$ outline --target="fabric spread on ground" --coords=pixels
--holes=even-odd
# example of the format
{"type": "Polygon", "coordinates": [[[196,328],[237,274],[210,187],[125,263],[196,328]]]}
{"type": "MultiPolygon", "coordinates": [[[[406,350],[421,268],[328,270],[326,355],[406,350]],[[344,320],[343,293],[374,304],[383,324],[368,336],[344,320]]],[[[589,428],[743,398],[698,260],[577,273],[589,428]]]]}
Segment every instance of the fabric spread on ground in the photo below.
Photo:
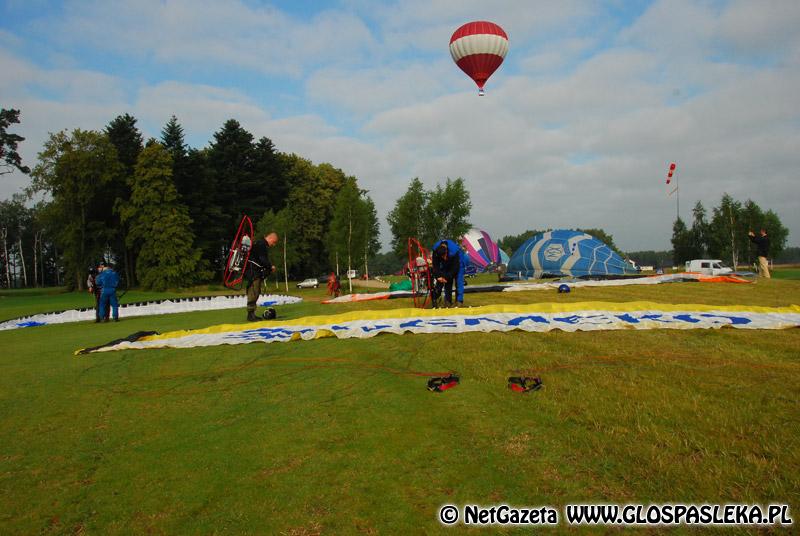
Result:
{"type": "MultiPolygon", "coordinates": [[[[247,299],[246,295],[224,295],[222,296],[213,296],[178,298],[151,301],[120,304],[120,318],[190,312],[245,308],[247,299]]],[[[0,331],[29,327],[93,320],[96,318],[94,307],[47,313],[43,313],[14,319],[0,323],[0,331]]],[[[291,296],[270,294],[259,296],[258,305],[265,307],[302,302],[302,298],[291,296]]]]}
{"type": "Polygon", "coordinates": [[[185,330],[139,337],[134,340],[117,341],[89,350],[79,350],[75,354],[130,349],[161,348],[187,348],[207,346],[245,344],[253,342],[271,343],[334,337],[342,339],[355,338],[370,338],[383,333],[400,334],[446,334],[474,332],[504,332],[518,330],[533,332],[557,330],[570,332],[585,331],[635,329],[706,329],[726,327],[740,329],[780,329],[800,326],[800,305],[776,308],[753,306],[718,306],[691,304],[669,304],[649,302],[610,303],[606,302],[583,302],[493,305],[447,310],[402,309],[371,311],[355,311],[334,315],[308,317],[291,320],[219,325],[197,330],[185,330]]]}

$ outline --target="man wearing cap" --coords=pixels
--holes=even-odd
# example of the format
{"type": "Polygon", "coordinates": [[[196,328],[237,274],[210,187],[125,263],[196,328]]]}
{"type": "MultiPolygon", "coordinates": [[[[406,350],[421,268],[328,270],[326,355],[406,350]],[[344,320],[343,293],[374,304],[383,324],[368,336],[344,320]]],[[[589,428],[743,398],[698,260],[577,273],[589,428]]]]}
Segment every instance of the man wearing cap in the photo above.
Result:
{"type": "Polygon", "coordinates": [[[108,322],[108,310],[110,305],[112,313],[111,315],[116,323],[119,321],[119,305],[116,293],[117,288],[120,282],[120,278],[111,265],[106,265],[98,275],[95,281],[96,285],[100,287],[101,291],[99,306],[99,310],[100,317],[104,322],[108,322]]]}
{"type": "Polygon", "coordinates": [[[279,237],[274,231],[265,235],[263,239],[258,239],[252,247],[245,272],[245,278],[247,281],[246,293],[247,297],[247,321],[259,321],[255,313],[258,299],[264,279],[277,268],[269,260],[269,248],[278,243],[279,237]]]}
{"type": "Polygon", "coordinates": [[[434,286],[432,290],[433,306],[437,307],[437,301],[444,289],[444,304],[446,308],[452,306],[452,295],[453,285],[455,281],[457,306],[463,306],[464,282],[464,276],[467,262],[465,254],[457,243],[451,240],[439,240],[433,247],[432,270],[432,277],[434,281],[434,286]]]}

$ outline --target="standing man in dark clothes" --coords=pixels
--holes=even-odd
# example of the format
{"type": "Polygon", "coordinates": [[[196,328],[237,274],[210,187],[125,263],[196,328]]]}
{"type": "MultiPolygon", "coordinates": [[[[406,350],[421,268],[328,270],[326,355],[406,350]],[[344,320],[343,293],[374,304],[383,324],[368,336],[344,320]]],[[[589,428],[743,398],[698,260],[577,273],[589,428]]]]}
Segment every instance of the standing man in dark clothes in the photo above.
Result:
{"type": "Polygon", "coordinates": [[[770,242],[766,230],[762,228],[760,231],[760,236],[756,236],[752,229],[748,234],[750,239],[757,247],[757,253],[759,264],[759,275],[765,278],[770,278],[770,276],[767,258],[769,254],[770,242]]]}
{"type": "Polygon", "coordinates": [[[444,304],[446,308],[452,306],[452,298],[453,284],[456,284],[456,296],[457,306],[463,306],[464,282],[464,276],[466,265],[466,258],[464,253],[456,242],[449,240],[440,240],[433,246],[432,269],[433,287],[432,292],[433,306],[436,307],[437,301],[444,289],[444,304]]]}
{"type": "Polygon", "coordinates": [[[259,321],[255,314],[258,299],[264,279],[276,269],[269,259],[269,247],[273,247],[278,242],[279,238],[276,233],[271,232],[262,239],[256,241],[252,248],[245,272],[245,277],[247,281],[246,296],[247,294],[247,321],[259,321]]]}

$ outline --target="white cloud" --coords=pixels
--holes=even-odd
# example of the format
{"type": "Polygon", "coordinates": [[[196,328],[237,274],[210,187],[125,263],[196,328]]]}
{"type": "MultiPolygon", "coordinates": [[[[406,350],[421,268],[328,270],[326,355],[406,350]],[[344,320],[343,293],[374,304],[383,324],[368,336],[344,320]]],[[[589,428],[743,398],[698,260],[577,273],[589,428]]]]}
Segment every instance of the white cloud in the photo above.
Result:
{"type": "MultiPolygon", "coordinates": [[[[789,2],[654,2],[639,19],[620,31],[595,2],[510,2],[410,0],[386,5],[350,0],[346,10],[320,12],[302,20],[274,8],[233,1],[84,3],[68,4],[66,21],[41,23],[59,39],[57,69],[0,48],[0,91],[23,110],[24,157],[30,165],[48,132],[64,128],[102,128],[117,114],[131,112],[147,136],[156,136],[171,114],[176,114],[193,146],[205,146],[227,118],[235,118],[256,137],[268,136],[279,149],[342,168],[370,190],[382,220],[415,175],[431,187],[448,177],[463,177],[472,193],[474,223],[499,236],[545,227],[602,227],[615,236],[617,244],[626,249],[668,248],[676,200],[667,197],[664,176],[669,161],[677,161],[683,217],[699,199],[710,209],[725,191],[776,210],[791,230],[790,243],[796,243],[800,227],[796,181],[800,140],[800,34],[796,33],[798,7],[789,2]],[[513,39],[509,58],[488,84],[486,97],[478,97],[471,82],[450,62],[446,41],[459,23],[478,18],[497,20],[513,39]],[[121,62],[134,60],[138,73],[86,67],[77,51],[95,47],[121,62]],[[249,76],[277,73],[273,100],[225,78],[226,73],[249,76]],[[290,91],[280,86],[280,75],[299,77],[290,91]],[[292,112],[279,106],[290,101],[292,112]]],[[[0,43],[19,51],[18,34],[0,32],[0,43]]],[[[0,182],[0,194],[8,195],[12,179],[0,182]]]]}
{"type": "Polygon", "coordinates": [[[446,89],[443,73],[452,73],[453,65],[449,60],[432,63],[418,63],[396,66],[380,66],[355,70],[344,70],[336,68],[326,69],[313,73],[306,82],[306,93],[314,101],[362,116],[366,114],[430,99],[444,93],[446,89]]]}
{"type": "Polygon", "coordinates": [[[152,56],[155,60],[183,68],[190,62],[192,69],[211,70],[223,67],[240,67],[257,72],[299,76],[307,65],[317,65],[332,61],[346,63],[366,55],[372,36],[362,20],[345,12],[323,11],[307,21],[295,20],[277,9],[267,6],[253,7],[236,0],[177,0],[165,3],[153,0],[132,0],[112,3],[96,0],[67,5],[63,19],[45,22],[45,28],[56,35],[63,44],[70,46],[91,46],[132,58],[146,59],[152,56]]]}

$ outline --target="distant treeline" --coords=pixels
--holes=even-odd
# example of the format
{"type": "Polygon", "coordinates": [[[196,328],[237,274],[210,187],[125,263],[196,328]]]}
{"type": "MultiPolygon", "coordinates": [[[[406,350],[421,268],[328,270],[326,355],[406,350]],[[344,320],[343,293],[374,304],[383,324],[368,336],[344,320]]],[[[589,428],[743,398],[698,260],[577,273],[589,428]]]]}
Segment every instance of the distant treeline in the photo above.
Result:
{"type": "Polygon", "coordinates": [[[741,265],[749,265],[756,259],[756,248],[747,235],[751,230],[757,235],[762,228],[766,231],[770,241],[769,258],[776,259],[780,257],[785,248],[789,232],[775,212],[771,210],[764,210],[751,199],[741,203],[725,193],[722,197],[719,205],[713,208],[709,217],[702,203],[698,201],[692,211],[693,220],[690,228],[679,217],[674,223],[672,240],[674,264],[679,265],[691,259],[708,258],[720,259],[734,267],[741,265]]]}
{"type": "Polygon", "coordinates": [[[72,130],[53,133],[46,141],[31,172],[33,182],[26,192],[0,204],[0,274],[3,286],[63,285],[82,289],[88,268],[104,258],[115,263],[128,284],[158,289],[218,279],[233,234],[243,214],[250,215],[260,234],[270,229],[280,233],[283,242],[272,251],[273,261],[283,272],[285,247],[287,271],[293,276],[318,275],[331,269],[339,261],[341,269],[367,267],[367,261],[379,251],[377,214],[367,192],[358,187],[357,179],[326,163],[316,165],[301,156],[278,152],[269,138],[256,139],[234,119],[225,122],[205,149],[187,147],[182,126],[174,116],[165,124],[159,139],[144,140],[131,114],[117,116],[101,131],[72,130]],[[44,199],[30,207],[30,200],[39,197],[44,199]]]}

